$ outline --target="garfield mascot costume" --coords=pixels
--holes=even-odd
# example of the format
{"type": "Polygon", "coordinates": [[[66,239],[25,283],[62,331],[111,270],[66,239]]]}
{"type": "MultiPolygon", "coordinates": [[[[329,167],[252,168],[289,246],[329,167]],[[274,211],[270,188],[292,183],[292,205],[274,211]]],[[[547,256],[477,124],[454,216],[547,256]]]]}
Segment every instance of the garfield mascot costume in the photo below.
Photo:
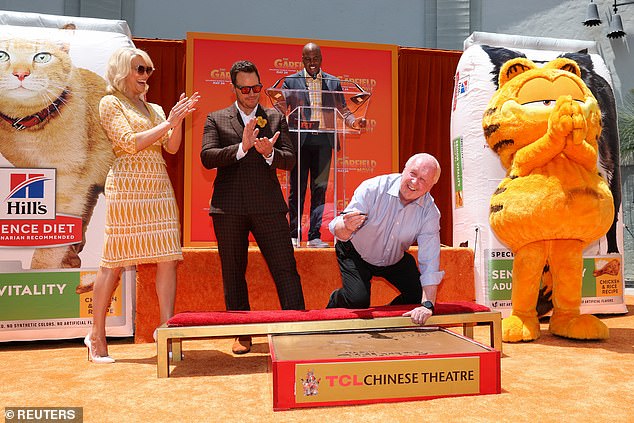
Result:
{"type": "Polygon", "coordinates": [[[572,60],[560,57],[540,67],[522,56],[508,61],[500,69],[497,89],[483,116],[483,129],[489,147],[499,156],[507,174],[491,197],[489,223],[495,233],[514,253],[511,315],[502,321],[503,341],[508,342],[532,341],[540,337],[540,327],[536,307],[543,271],[547,268],[552,282],[553,310],[548,329],[555,335],[576,339],[605,339],[610,335],[607,326],[593,315],[580,314],[582,292],[583,254],[585,247],[605,234],[612,224],[614,215],[613,199],[609,187],[597,168],[598,142],[601,132],[601,111],[595,98],[581,78],[580,67],[572,60]]]}

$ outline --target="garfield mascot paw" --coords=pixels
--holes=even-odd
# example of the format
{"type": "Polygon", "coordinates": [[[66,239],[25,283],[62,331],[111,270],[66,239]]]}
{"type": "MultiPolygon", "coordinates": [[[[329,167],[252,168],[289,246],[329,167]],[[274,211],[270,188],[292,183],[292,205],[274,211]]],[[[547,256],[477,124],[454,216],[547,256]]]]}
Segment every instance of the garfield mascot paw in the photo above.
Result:
{"type": "Polygon", "coordinates": [[[550,319],[549,329],[552,334],[563,337],[582,340],[597,340],[608,339],[609,335],[608,327],[600,320],[594,316],[586,314],[582,315],[568,315],[562,312],[554,312],[550,319]]]}
{"type": "Polygon", "coordinates": [[[553,316],[549,327],[553,334],[574,339],[605,339],[608,335],[607,327],[593,316],[580,316],[583,267],[583,251],[587,245],[604,235],[612,224],[614,213],[613,199],[609,187],[597,169],[598,143],[601,132],[601,113],[596,99],[581,78],[580,67],[572,60],[560,57],[540,67],[524,57],[507,60],[500,69],[497,90],[484,113],[483,128],[488,145],[498,155],[507,173],[491,198],[489,223],[496,236],[513,251],[512,315],[502,321],[503,340],[507,342],[531,341],[541,336],[536,310],[542,275],[546,268],[552,281],[553,316]]]}
{"type": "Polygon", "coordinates": [[[502,340],[505,342],[511,342],[532,341],[538,339],[541,335],[539,321],[537,317],[521,317],[517,315],[512,315],[502,321],[502,340]]]}

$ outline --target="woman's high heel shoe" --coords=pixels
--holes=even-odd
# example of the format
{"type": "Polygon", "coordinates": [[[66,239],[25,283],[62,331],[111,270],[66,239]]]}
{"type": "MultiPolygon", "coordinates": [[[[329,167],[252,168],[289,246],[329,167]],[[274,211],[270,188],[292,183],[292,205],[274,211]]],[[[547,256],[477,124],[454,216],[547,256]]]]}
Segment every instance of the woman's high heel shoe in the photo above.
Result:
{"type": "Polygon", "coordinates": [[[88,361],[92,361],[93,363],[102,364],[113,363],[116,361],[112,357],[108,356],[103,356],[93,355],[92,341],[88,333],[84,339],[84,344],[86,345],[88,352],[88,361]]]}

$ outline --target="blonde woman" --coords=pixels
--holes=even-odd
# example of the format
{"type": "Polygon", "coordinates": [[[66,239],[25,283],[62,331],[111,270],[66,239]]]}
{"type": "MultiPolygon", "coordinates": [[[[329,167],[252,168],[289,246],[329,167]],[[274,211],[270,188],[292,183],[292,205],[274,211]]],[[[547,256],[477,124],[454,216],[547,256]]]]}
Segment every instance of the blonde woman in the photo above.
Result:
{"type": "Polygon", "coordinates": [[[112,144],[116,158],[107,177],[105,188],[106,206],[106,222],[103,254],[93,291],[93,323],[91,332],[83,339],[88,349],[89,359],[95,363],[114,363],[114,359],[109,356],[106,341],[106,313],[123,268],[142,263],[157,263],[156,290],[159,304],[161,323],[173,316],[176,287],[176,264],[182,258],[178,210],[173,191],[161,153],[162,149],[172,154],[178,152],[182,139],[182,125],[184,118],[193,112],[200,97],[196,92],[190,97],[182,95],[167,117],[160,106],[144,101],[148,86],[147,82],[155,68],[147,53],[139,49],[126,47],[118,50],[112,55],[107,66],[106,77],[109,84],[109,95],[104,96],[99,104],[100,121],[112,144]]]}

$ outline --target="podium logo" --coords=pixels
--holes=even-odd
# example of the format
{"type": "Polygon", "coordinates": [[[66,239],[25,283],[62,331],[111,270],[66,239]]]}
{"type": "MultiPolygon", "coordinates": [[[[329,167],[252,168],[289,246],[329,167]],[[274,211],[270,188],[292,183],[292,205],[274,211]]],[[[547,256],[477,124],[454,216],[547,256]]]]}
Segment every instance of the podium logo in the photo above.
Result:
{"type": "Polygon", "coordinates": [[[55,219],[56,169],[34,169],[0,168],[0,196],[2,203],[0,209],[0,219],[42,219],[55,219]]]}

